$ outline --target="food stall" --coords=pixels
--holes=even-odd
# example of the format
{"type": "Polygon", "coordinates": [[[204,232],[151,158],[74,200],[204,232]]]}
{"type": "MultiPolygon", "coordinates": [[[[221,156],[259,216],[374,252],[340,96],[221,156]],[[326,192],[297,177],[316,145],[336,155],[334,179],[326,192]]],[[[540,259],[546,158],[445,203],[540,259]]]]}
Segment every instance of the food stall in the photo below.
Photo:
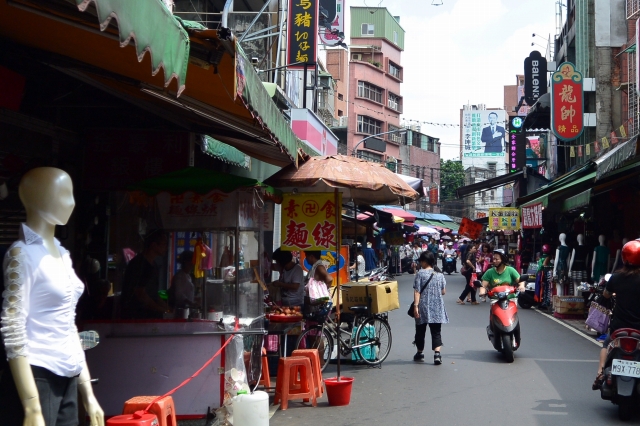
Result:
{"type": "MultiPolygon", "coordinates": [[[[99,331],[101,344],[86,355],[93,377],[99,378],[100,384],[95,387],[96,395],[107,416],[121,414],[124,401],[135,396],[164,394],[189,377],[212,357],[222,346],[232,330],[244,337],[245,362],[258,360],[265,330],[263,307],[263,271],[266,267],[265,234],[273,231],[273,194],[253,180],[196,169],[187,171],[180,175],[158,180],[153,185],[143,182],[131,192],[122,195],[114,223],[122,226],[112,230],[110,248],[116,269],[113,278],[115,290],[113,320],[87,320],[82,328],[99,331]],[[192,275],[198,307],[178,319],[173,311],[165,313],[163,319],[120,319],[119,308],[122,304],[119,284],[123,274],[119,272],[137,249],[128,245],[131,240],[128,230],[134,225],[146,233],[153,229],[162,229],[168,236],[167,255],[156,260],[160,271],[159,298],[163,295],[177,270],[176,260],[184,250],[191,250],[203,259],[193,259],[197,264],[192,275]]],[[[203,418],[209,410],[221,406],[225,397],[225,366],[230,368],[237,360],[227,360],[224,352],[186,386],[172,395],[179,420],[203,418]]],[[[249,367],[248,374],[260,374],[249,367]]]]}

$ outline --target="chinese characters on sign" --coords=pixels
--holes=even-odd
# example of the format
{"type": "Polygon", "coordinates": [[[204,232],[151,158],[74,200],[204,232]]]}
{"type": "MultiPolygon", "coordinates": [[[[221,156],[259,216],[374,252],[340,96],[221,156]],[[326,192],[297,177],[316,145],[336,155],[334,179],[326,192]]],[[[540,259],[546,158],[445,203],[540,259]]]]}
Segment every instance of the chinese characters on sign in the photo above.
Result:
{"type": "Polygon", "coordinates": [[[509,157],[508,168],[510,173],[512,173],[521,170],[525,166],[526,160],[526,137],[524,133],[521,129],[514,129],[509,134],[509,150],[508,148],[509,157]]]}
{"type": "Polygon", "coordinates": [[[582,74],[576,70],[572,63],[566,62],[560,65],[559,70],[553,73],[551,85],[552,99],[552,128],[554,133],[559,139],[566,140],[572,140],[580,136],[583,130],[583,81],[582,74]]]}
{"type": "Polygon", "coordinates": [[[515,231],[520,230],[520,212],[518,208],[489,208],[489,230],[510,230],[515,231]]]}
{"type": "Polygon", "coordinates": [[[287,38],[288,64],[297,64],[288,66],[288,70],[297,69],[304,69],[305,65],[311,65],[316,63],[318,24],[318,10],[319,0],[289,0],[289,9],[287,38]]]}
{"type": "Polygon", "coordinates": [[[537,203],[522,208],[522,225],[523,229],[542,228],[542,214],[543,208],[542,203],[537,203]]]}
{"type": "Polygon", "coordinates": [[[483,225],[468,218],[463,217],[458,231],[458,235],[463,235],[468,237],[474,240],[480,237],[483,227],[483,225]]]}
{"type": "Polygon", "coordinates": [[[505,151],[505,110],[463,110],[463,158],[480,157],[504,157],[505,151]]]}
{"type": "Polygon", "coordinates": [[[339,233],[336,227],[336,212],[340,211],[341,197],[339,193],[338,204],[338,210],[336,209],[334,193],[314,193],[312,194],[285,194],[283,198],[281,232],[283,250],[320,250],[335,249],[336,243],[340,242],[339,233]]]}

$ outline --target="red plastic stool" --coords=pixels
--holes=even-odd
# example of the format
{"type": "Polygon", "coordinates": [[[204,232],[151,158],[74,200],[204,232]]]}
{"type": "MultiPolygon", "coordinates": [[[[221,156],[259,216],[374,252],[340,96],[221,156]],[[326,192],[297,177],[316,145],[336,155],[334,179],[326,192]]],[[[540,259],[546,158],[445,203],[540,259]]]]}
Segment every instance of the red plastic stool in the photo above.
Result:
{"type": "Polygon", "coordinates": [[[123,415],[115,416],[111,418],[106,421],[106,426],[153,426],[158,424],[157,415],[150,413],[139,414],[141,415],[133,414],[127,414],[123,415]]]}
{"type": "Polygon", "coordinates": [[[311,400],[313,407],[317,406],[315,383],[314,377],[311,366],[311,363],[307,357],[293,356],[292,357],[280,358],[279,363],[275,394],[274,400],[274,404],[281,402],[281,409],[285,411],[288,407],[288,401],[298,399],[307,400],[311,400]],[[292,386],[293,378],[296,374],[300,374],[299,388],[296,386],[292,386]]]}
{"type": "MultiPolygon", "coordinates": [[[[320,365],[319,355],[319,351],[316,349],[297,349],[292,352],[292,356],[301,356],[309,358],[311,365],[315,383],[316,397],[318,398],[322,396],[324,392],[324,382],[322,377],[322,373],[320,365]]],[[[298,374],[295,374],[293,378],[295,386],[300,386],[298,379],[298,374]]]]}
{"type": "MultiPolygon", "coordinates": [[[[172,396],[167,396],[153,403],[149,411],[157,416],[159,421],[158,426],[177,426],[176,414],[172,396]]],[[[145,409],[158,396],[137,396],[125,402],[123,410],[123,414],[131,414],[145,409]]]]}
{"type": "Polygon", "coordinates": [[[266,349],[263,346],[262,350],[261,363],[261,367],[262,373],[261,378],[259,382],[259,385],[263,386],[268,389],[271,388],[271,382],[266,349]]]}

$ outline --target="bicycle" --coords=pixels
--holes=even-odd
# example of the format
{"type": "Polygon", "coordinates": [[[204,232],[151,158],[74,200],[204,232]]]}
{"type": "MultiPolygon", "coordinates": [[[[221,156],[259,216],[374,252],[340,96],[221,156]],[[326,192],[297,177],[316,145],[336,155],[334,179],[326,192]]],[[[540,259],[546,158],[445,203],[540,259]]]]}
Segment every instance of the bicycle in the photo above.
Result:
{"type": "Polygon", "coordinates": [[[378,366],[386,359],[390,351],[392,340],[391,329],[388,322],[388,317],[387,313],[377,314],[371,314],[368,306],[354,306],[349,309],[354,313],[341,314],[341,319],[353,320],[346,322],[348,326],[346,330],[335,322],[330,313],[331,302],[328,302],[317,315],[311,315],[306,319],[315,320],[321,324],[308,328],[302,332],[296,342],[296,348],[301,348],[301,342],[305,342],[304,347],[308,349],[318,349],[320,357],[321,370],[323,371],[333,357],[336,339],[340,344],[339,349],[344,357],[354,353],[357,361],[362,361],[369,365],[378,366]],[[342,337],[338,340],[338,331],[342,337]],[[352,333],[355,327],[356,333],[352,333]]]}

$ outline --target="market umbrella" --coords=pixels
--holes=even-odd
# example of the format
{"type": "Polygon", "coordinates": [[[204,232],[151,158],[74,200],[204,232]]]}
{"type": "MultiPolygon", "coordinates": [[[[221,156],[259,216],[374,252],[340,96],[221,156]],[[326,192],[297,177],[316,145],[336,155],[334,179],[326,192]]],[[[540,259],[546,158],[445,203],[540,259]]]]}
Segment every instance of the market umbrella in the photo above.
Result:
{"type": "Polygon", "coordinates": [[[434,234],[438,234],[439,232],[434,228],[429,227],[425,226],[419,226],[418,231],[417,229],[417,234],[422,235],[434,234]]]}
{"type": "MultiPolygon", "coordinates": [[[[308,157],[297,169],[294,165],[287,166],[266,180],[267,184],[281,189],[290,188],[303,188],[305,192],[334,192],[337,206],[338,192],[342,193],[344,198],[351,199],[356,203],[371,204],[405,204],[419,198],[419,194],[394,173],[379,163],[369,162],[355,157],[340,155],[308,157]]],[[[340,342],[338,340],[337,363],[337,377],[340,381],[340,342]]],[[[337,274],[336,285],[339,299],[341,294],[339,274],[337,274]]],[[[337,323],[340,324],[340,310],[339,305],[336,311],[337,323]]],[[[339,253],[340,238],[336,238],[336,253],[339,253]]],[[[336,228],[339,228],[339,215],[336,215],[336,228]]]]}
{"type": "Polygon", "coordinates": [[[451,237],[447,235],[444,235],[440,237],[442,240],[451,240],[451,237]]]}
{"type": "Polygon", "coordinates": [[[379,163],[369,162],[359,158],[341,155],[324,156],[310,157],[296,169],[294,165],[287,166],[266,180],[266,184],[279,188],[304,188],[304,192],[333,192],[337,187],[345,199],[350,199],[357,203],[376,204],[405,204],[418,198],[419,194],[394,173],[379,163]]]}

